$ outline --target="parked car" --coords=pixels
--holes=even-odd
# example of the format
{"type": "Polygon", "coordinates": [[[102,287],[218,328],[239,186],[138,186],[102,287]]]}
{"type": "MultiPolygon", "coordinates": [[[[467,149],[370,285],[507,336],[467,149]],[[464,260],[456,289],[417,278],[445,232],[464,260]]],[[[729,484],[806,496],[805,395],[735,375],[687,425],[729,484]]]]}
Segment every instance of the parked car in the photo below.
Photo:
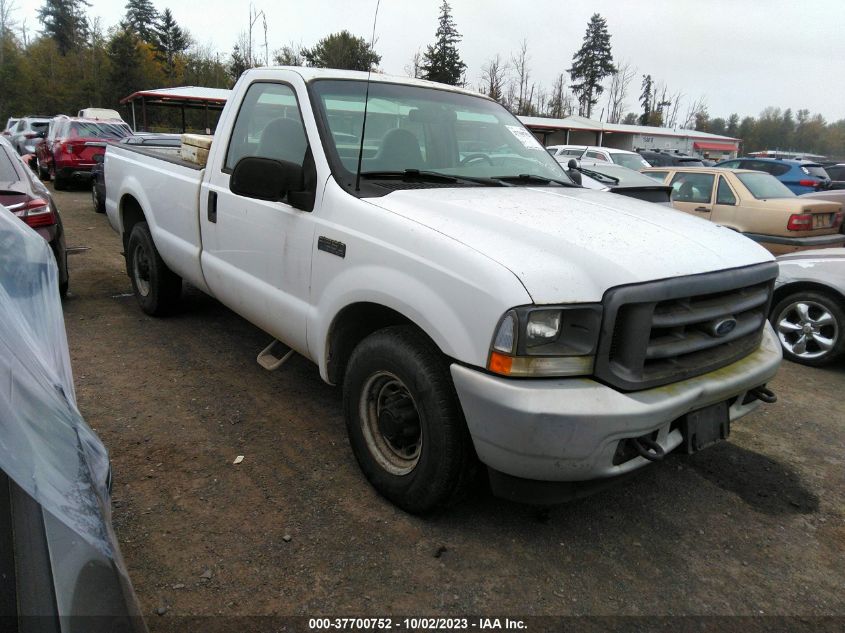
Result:
{"type": "Polygon", "coordinates": [[[387,75],[302,67],[250,69],[241,75],[220,117],[205,168],[126,144],[110,143],[106,153],[106,208],[110,224],[120,234],[135,298],[144,313],[161,316],[177,308],[184,278],[274,337],[257,358],[263,369],[276,370],[295,352],[315,362],[325,382],[342,385],[345,418],[351,446],[365,476],[382,495],[409,512],[428,513],[460,498],[481,460],[496,494],[528,502],[555,502],[573,498],[678,449],[692,453],[728,436],[730,423],[774,396],[764,385],[776,375],[782,353],[766,317],[777,265],[765,249],[733,232],[653,204],[575,186],[527,128],[497,102],[470,90],[387,75]],[[361,151],[335,139],[333,132],[361,129],[366,86],[374,104],[359,173],[361,151]],[[458,138],[486,139],[491,151],[461,157],[458,138]]]}
{"type": "MultiPolygon", "coordinates": [[[[156,148],[157,152],[162,155],[169,154],[175,158],[179,158],[181,145],[181,134],[134,134],[136,135],[124,138],[118,142],[142,148],[156,148]]],[[[105,202],[106,198],[104,154],[94,154],[95,165],[91,169],[92,183],[92,204],[96,213],[105,213],[105,202]]]]}
{"type": "Polygon", "coordinates": [[[842,205],[822,200],[807,200],[797,197],[772,175],[748,170],[734,170],[723,168],[674,168],[642,170],[645,174],[663,175],[663,182],[673,188],[672,203],[675,208],[740,232],[756,241],[775,254],[822,247],[841,246],[845,239],[838,231],[843,220],[842,205]]]}
{"type": "Polygon", "coordinates": [[[1,135],[8,138],[11,136],[14,127],[16,126],[20,119],[18,118],[10,117],[7,121],[5,126],[0,134],[1,135]]]}
{"type": "Polygon", "coordinates": [[[715,166],[733,169],[747,169],[764,172],[770,174],[779,180],[797,195],[825,189],[830,186],[830,178],[825,170],[820,164],[802,160],[779,159],[773,158],[739,158],[720,162],[715,166]]]}
{"type": "Polygon", "coordinates": [[[20,119],[15,126],[9,138],[16,151],[21,155],[30,155],[35,153],[36,145],[45,137],[49,123],[51,117],[32,116],[28,116],[20,119]]]}
{"type": "Polygon", "coordinates": [[[3,632],[28,632],[143,633],[146,628],[112,528],[109,490],[111,474],[107,449],[83,419],[77,407],[62,310],[58,296],[59,272],[47,245],[0,204],[0,439],[0,620],[3,632]]]}
{"type": "Polygon", "coordinates": [[[823,166],[831,181],[829,189],[841,190],[845,189],[845,163],[824,163],[823,166]]]}
{"type": "Polygon", "coordinates": [[[570,158],[566,165],[567,173],[575,182],[587,188],[600,190],[627,196],[650,202],[671,206],[671,196],[672,188],[667,185],[660,184],[653,179],[639,172],[621,165],[602,162],[591,162],[570,158]]]}
{"type": "Polygon", "coordinates": [[[69,284],[69,276],[64,232],[61,217],[49,191],[38,179],[5,138],[0,137],[0,203],[43,237],[48,243],[54,255],[59,271],[58,287],[62,296],[66,295],[69,284]]]}
{"type": "Polygon", "coordinates": [[[60,117],[55,124],[52,140],[49,144],[45,142],[43,151],[38,155],[38,168],[40,176],[52,179],[57,190],[66,189],[72,180],[90,182],[92,168],[96,163],[94,157],[98,154],[103,154],[106,143],[132,135],[131,129],[126,123],[113,121],[101,121],[71,117],[60,117]]]}
{"type": "Polygon", "coordinates": [[[633,169],[649,166],[637,153],[625,150],[607,147],[574,145],[556,145],[545,148],[559,162],[565,165],[570,158],[575,158],[595,162],[602,162],[621,165],[633,169]]]}
{"type": "Polygon", "coordinates": [[[782,345],[785,358],[806,365],[817,366],[831,363],[841,358],[845,352],[845,249],[826,249],[785,255],[778,258],[780,271],[776,284],[770,319],[782,345]]]}
{"type": "Polygon", "coordinates": [[[41,179],[47,180],[49,176],[49,168],[53,160],[53,145],[55,144],[56,134],[60,124],[63,120],[68,118],[67,115],[58,115],[50,120],[45,137],[38,142],[35,147],[35,163],[34,170],[41,179]]]}
{"type": "MultiPolygon", "coordinates": [[[[829,189],[811,193],[799,195],[800,199],[812,199],[825,200],[841,204],[844,211],[845,209],[845,189],[829,189]]],[[[840,232],[845,233],[845,221],[840,228],[840,232]]]]}
{"type": "Polygon", "coordinates": [[[677,166],[690,167],[699,167],[704,166],[703,160],[697,157],[687,155],[675,152],[669,152],[658,150],[647,150],[641,149],[637,151],[642,158],[648,163],[648,166],[657,167],[677,166]]]}

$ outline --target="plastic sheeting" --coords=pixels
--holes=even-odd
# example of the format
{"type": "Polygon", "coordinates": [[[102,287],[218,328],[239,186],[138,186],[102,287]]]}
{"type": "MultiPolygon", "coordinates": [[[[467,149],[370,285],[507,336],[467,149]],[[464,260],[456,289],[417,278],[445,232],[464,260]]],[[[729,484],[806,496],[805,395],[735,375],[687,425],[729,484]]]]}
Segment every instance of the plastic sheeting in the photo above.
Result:
{"type": "Polygon", "coordinates": [[[112,559],[125,575],[111,528],[108,486],[109,463],[106,449],[86,423],[77,409],[61,303],[58,291],[58,270],[52,253],[46,241],[0,205],[0,468],[44,508],[105,556],[112,559]]]}

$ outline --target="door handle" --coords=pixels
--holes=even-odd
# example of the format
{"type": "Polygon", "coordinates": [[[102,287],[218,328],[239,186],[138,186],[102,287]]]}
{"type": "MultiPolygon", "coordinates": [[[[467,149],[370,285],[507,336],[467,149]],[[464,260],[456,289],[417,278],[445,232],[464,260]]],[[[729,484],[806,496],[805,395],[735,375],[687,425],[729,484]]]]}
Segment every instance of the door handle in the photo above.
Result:
{"type": "Polygon", "coordinates": [[[701,212],[709,212],[710,210],[710,208],[709,207],[699,206],[694,209],[694,211],[701,212]]]}
{"type": "Polygon", "coordinates": [[[217,223],[217,192],[213,191],[209,191],[207,214],[208,221],[212,223],[217,223]]]}

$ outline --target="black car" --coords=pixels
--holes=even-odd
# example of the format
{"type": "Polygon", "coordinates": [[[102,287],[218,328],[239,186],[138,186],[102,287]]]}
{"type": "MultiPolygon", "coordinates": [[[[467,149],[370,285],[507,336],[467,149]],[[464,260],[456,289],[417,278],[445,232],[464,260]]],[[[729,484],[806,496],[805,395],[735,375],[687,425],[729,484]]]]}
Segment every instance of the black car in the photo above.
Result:
{"type": "Polygon", "coordinates": [[[681,166],[688,167],[700,167],[704,166],[702,159],[678,153],[659,151],[661,150],[645,150],[639,149],[638,153],[653,167],[681,166]]]}
{"type": "Polygon", "coordinates": [[[841,189],[845,189],[845,163],[822,163],[824,168],[831,180],[829,189],[833,189],[837,190],[841,189]]]}
{"type": "MultiPolygon", "coordinates": [[[[121,139],[120,143],[143,147],[172,148],[177,152],[181,145],[181,136],[174,134],[137,134],[132,136],[121,139]]],[[[92,181],[92,201],[94,210],[98,213],[106,213],[105,204],[106,194],[105,181],[104,154],[99,154],[94,157],[96,165],[91,169],[92,181]]]]}
{"type": "Polygon", "coordinates": [[[61,216],[49,191],[35,175],[5,138],[0,137],[0,203],[37,232],[48,242],[55,257],[59,272],[59,290],[62,297],[67,294],[69,279],[64,231],[61,216]]]}

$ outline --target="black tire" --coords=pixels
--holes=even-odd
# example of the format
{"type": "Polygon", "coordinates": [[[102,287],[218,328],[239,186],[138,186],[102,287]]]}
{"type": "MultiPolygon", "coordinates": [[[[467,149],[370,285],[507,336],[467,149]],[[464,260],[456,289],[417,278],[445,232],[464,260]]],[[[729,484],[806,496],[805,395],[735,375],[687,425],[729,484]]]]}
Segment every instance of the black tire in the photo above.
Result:
{"type": "Polygon", "coordinates": [[[770,321],[778,336],[786,359],[798,363],[810,366],[822,366],[834,362],[845,353],[845,312],[842,299],[831,294],[815,290],[796,292],[785,297],[775,305],[770,314],[770,321]],[[799,328],[808,322],[812,331],[807,333],[810,338],[805,337],[804,351],[802,354],[799,342],[804,332],[799,328]],[[808,307],[808,319],[802,319],[798,306],[800,303],[808,307]],[[824,318],[823,322],[828,324],[819,327],[817,323],[824,313],[830,315],[831,319],[824,318]],[[818,343],[820,339],[833,342],[828,349],[818,343]]]}
{"type": "MultiPolygon", "coordinates": [[[[343,387],[343,403],[348,433],[353,452],[365,476],[379,493],[399,507],[413,514],[425,514],[450,505],[462,497],[475,479],[477,460],[452,381],[446,359],[420,331],[410,326],[393,326],[376,332],[365,339],[352,352],[345,373],[343,387]],[[403,411],[411,411],[412,423],[393,433],[401,441],[409,441],[414,435],[409,426],[419,429],[419,443],[415,463],[398,458],[387,437],[391,434],[383,432],[382,416],[378,416],[377,430],[374,434],[366,411],[382,402],[382,395],[391,384],[404,387],[411,399],[409,409],[406,397],[403,411]],[[377,398],[369,398],[379,383],[374,381],[385,381],[377,398]],[[404,467],[408,472],[395,472],[404,467]],[[392,462],[394,457],[401,465],[392,462]]],[[[395,422],[400,418],[388,413],[388,423],[395,422]]],[[[392,404],[383,407],[386,412],[392,404]]]]}
{"type": "Polygon", "coordinates": [[[93,207],[95,212],[102,214],[106,212],[105,205],[105,201],[101,199],[98,193],[97,188],[95,183],[92,183],[91,192],[92,190],[92,201],[93,207]]]}
{"type": "Polygon", "coordinates": [[[152,316],[162,316],[170,313],[177,307],[181,293],[182,279],[170,270],[161,258],[155,246],[147,222],[139,222],[132,228],[126,252],[127,267],[137,301],[144,312],[152,316]]]}
{"type": "Polygon", "coordinates": [[[52,169],[52,177],[54,188],[55,190],[60,191],[66,190],[68,187],[68,182],[66,178],[62,176],[54,169],[52,169]]]}
{"type": "Polygon", "coordinates": [[[40,160],[36,158],[36,169],[38,177],[43,181],[49,180],[49,175],[47,171],[43,167],[40,160]]]}
{"type": "Polygon", "coordinates": [[[67,296],[69,288],[69,281],[68,280],[59,283],[59,294],[61,299],[65,299],[67,296]]]}

